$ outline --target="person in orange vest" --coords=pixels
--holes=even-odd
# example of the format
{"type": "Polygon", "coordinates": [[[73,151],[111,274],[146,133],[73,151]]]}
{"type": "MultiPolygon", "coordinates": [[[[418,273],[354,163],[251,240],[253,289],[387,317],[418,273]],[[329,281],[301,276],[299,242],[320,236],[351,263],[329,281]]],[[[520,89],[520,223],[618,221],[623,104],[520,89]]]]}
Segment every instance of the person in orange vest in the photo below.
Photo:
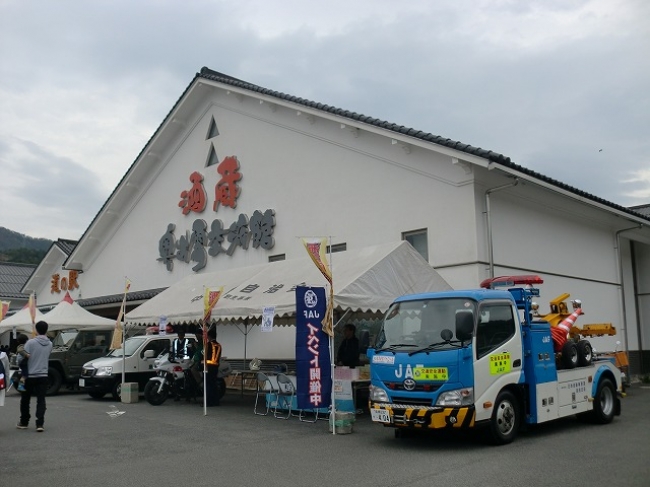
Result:
{"type": "Polygon", "coordinates": [[[216,327],[212,327],[208,332],[208,341],[204,358],[206,362],[206,406],[211,407],[220,405],[221,392],[219,389],[218,372],[222,348],[217,339],[216,327]]]}

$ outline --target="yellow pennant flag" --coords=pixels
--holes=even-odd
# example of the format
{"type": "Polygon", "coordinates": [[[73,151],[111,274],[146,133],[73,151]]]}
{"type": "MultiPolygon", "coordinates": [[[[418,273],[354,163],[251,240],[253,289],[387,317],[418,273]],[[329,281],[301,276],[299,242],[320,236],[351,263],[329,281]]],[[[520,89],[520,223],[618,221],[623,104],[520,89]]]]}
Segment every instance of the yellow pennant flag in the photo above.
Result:
{"type": "Polygon", "coordinates": [[[210,319],[212,310],[217,303],[223,292],[223,286],[222,286],[215,290],[211,290],[210,288],[205,288],[204,299],[204,314],[203,318],[204,328],[206,328],[207,323],[210,319]]]}
{"type": "Polygon", "coordinates": [[[0,304],[0,321],[2,321],[5,317],[9,309],[10,305],[10,301],[1,301],[0,304]]]}
{"type": "Polygon", "coordinates": [[[32,292],[29,297],[28,301],[28,305],[29,313],[31,318],[32,324],[35,324],[36,310],[36,299],[34,293],[32,292]]]}
{"type": "Polygon", "coordinates": [[[325,316],[321,323],[323,331],[328,335],[332,337],[334,336],[333,325],[334,296],[333,290],[333,287],[334,286],[330,285],[330,293],[327,305],[325,316]]]}
{"type": "Polygon", "coordinates": [[[125,313],[126,298],[130,288],[131,282],[127,277],[124,292],[123,299],[116,322],[115,330],[114,331],[112,341],[110,347],[112,349],[120,349],[122,346],[124,329],[123,331],[123,317],[125,313]]]}
{"type": "Polygon", "coordinates": [[[36,298],[34,292],[32,292],[29,297],[27,305],[32,323],[32,337],[36,337],[37,333],[36,332],[35,326],[36,310],[36,298]]]}
{"type": "Polygon", "coordinates": [[[309,255],[314,263],[329,283],[332,284],[332,276],[328,264],[326,254],[327,238],[309,239],[303,238],[302,241],[309,255]]]}

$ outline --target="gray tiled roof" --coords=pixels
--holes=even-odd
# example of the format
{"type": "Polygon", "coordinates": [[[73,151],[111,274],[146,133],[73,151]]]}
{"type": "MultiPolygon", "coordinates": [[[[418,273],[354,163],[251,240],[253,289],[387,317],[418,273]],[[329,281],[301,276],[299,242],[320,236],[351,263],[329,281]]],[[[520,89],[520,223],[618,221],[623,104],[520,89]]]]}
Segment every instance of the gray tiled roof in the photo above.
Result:
{"type": "Polygon", "coordinates": [[[0,262],[0,296],[4,299],[28,299],[28,294],[22,293],[21,290],[33,272],[36,267],[35,265],[0,262]]]}
{"type": "Polygon", "coordinates": [[[621,206],[585,192],[566,184],[525,168],[512,162],[510,158],[498,153],[453,140],[389,122],[298,97],[267,89],[212,70],[204,66],[196,76],[245,89],[323,111],[405,135],[454,149],[463,152],[480,157],[533,177],[579,196],[610,207],[619,211],[650,220],[650,215],[638,212],[626,207],[621,206]]]}
{"type": "MultiPolygon", "coordinates": [[[[78,299],[76,302],[84,308],[93,306],[111,304],[119,304],[123,301],[124,294],[120,293],[121,294],[115,294],[83,299],[78,299]]],[[[127,303],[130,302],[144,300],[148,300],[168,288],[161,288],[139,291],[129,292],[126,299],[127,303]]]]}
{"type": "Polygon", "coordinates": [[[67,255],[71,255],[70,254],[75,247],[78,242],[73,240],[59,239],[54,243],[67,255]]]}
{"type": "Polygon", "coordinates": [[[630,209],[640,214],[650,217],[650,203],[645,205],[634,206],[630,208],[630,209]]]}

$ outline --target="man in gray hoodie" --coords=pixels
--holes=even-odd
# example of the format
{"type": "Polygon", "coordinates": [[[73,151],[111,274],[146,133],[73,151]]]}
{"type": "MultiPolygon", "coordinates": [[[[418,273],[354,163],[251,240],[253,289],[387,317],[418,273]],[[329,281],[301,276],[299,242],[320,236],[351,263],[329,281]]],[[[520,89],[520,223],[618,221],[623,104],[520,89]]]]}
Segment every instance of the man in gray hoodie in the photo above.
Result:
{"type": "Polygon", "coordinates": [[[40,321],[35,325],[37,336],[27,341],[25,345],[25,350],[29,355],[28,370],[29,374],[25,385],[26,391],[22,393],[20,404],[20,420],[17,426],[18,429],[27,429],[30,418],[30,401],[33,394],[37,397],[36,411],[36,432],[44,432],[44,419],[46,407],[46,402],[45,397],[48,385],[48,365],[50,354],[52,350],[52,343],[46,335],[48,328],[48,324],[44,321],[40,321]]]}

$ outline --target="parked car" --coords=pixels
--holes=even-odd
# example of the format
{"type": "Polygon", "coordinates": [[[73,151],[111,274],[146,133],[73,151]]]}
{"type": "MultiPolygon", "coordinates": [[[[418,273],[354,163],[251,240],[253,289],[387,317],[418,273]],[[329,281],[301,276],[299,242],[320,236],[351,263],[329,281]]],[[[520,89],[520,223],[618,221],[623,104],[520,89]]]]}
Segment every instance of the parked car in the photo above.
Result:
{"type": "MultiPolygon", "coordinates": [[[[149,379],[155,375],[154,362],[159,355],[168,351],[173,340],[177,338],[177,334],[167,334],[163,335],[145,335],[128,338],[125,342],[123,348],[113,350],[106,356],[94,359],[84,364],[79,379],[79,387],[93,398],[98,399],[110,393],[116,401],[120,399],[122,379],[123,363],[125,372],[125,382],[138,382],[140,391],[144,391],[145,386],[149,379]]],[[[193,344],[195,339],[188,337],[193,344]]]]}

